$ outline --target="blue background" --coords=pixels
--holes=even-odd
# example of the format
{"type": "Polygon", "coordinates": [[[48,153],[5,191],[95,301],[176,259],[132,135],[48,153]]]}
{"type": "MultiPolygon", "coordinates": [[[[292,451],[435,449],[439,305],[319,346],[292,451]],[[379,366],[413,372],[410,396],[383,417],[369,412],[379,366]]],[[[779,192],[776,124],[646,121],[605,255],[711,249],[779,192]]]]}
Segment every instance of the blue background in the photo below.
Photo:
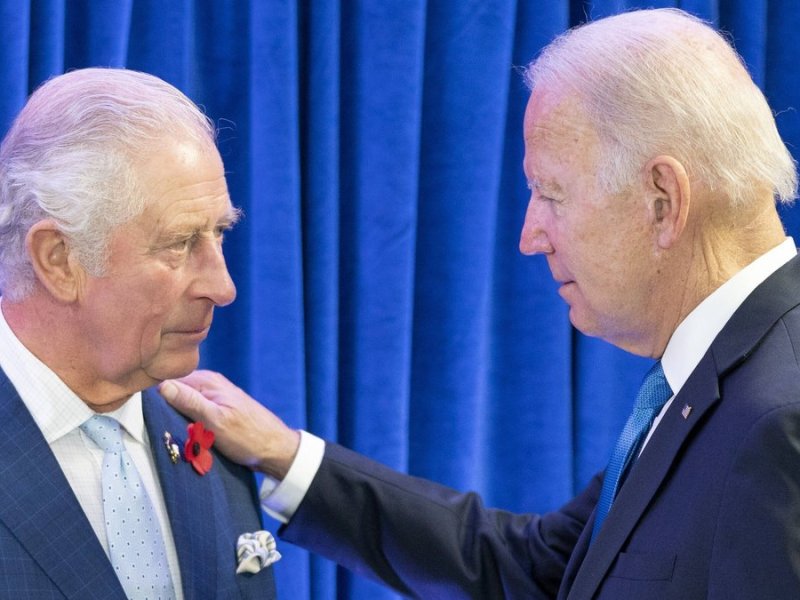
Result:
{"type": "MultiPolygon", "coordinates": [[[[522,257],[516,249],[528,195],[522,172],[521,122],[527,93],[515,68],[527,64],[554,35],[579,22],[640,5],[635,2],[585,2],[550,0],[251,0],[33,0],[0,0],[0,131],[4,132],[30,92],[47,77],[84,66],[124,66],[157,74],[186,92],[216,121],[232,197],[246,217],[226,241],[226,255],[240,294],[235,304],[217,313],[214,329],[204,348],[203,365],[222,371],[289,422],[367,454],[395,468],[482,493],[488,503],[518,511],[545,511],[564,502],[604,465],[648,362],[574,332],[542,257],[522,257]]],[[[791,0],[644,2],[648,6],[679,6],[726,29],[776,111],[781,133],[795,153],[800,142],[798,83],[800,4],[791,0]]],[[[381,600],[395,595],[283,542],[277,573],[281,598],[381,600]]],[[[798,235],[800,210],[783,210],[789,232],[798,235]]]]}

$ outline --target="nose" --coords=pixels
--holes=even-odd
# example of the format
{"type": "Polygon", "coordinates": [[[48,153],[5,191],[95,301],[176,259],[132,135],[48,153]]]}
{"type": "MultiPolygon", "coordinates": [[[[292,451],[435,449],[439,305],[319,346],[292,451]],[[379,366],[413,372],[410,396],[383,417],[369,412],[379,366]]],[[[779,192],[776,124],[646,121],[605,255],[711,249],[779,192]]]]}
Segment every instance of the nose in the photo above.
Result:
{"type": "Polygon", "coordinates": [[[204,244],[205,249],[200,258],[200,275],[198,279],[197,295],[210,299],[216,306],[225,306],[233,302],[236,296],[236,289],[227,267],[220,240],[210,239],[204,244]]]}
{"type": "Polygon", "coordinates": [[[540,214],[542,210],[542,201],[536,201],[533,197],[529,201],[520,237],[519,248],[521,253],[525,255],[533,255],[541,253],[548,254],[554,251],[544,227],[543,215],[540,214]]]}

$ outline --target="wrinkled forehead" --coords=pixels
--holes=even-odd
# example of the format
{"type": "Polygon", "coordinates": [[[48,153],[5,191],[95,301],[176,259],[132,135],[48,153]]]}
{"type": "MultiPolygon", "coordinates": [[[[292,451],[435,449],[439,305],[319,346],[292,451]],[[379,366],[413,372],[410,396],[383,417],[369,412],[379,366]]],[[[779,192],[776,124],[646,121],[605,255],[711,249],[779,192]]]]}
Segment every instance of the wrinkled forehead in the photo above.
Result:
{"type": "Polygon", "coordinates": [[[523,128],[525,147],[525,163],[530,175],[539,175],[539,168],[543,162],[550,165],[557,163],[584,169],[594,169],[599,149],[599,138],[582,105],[574,95],[562,94],[535,89],[529,100],[525,115],[523,128]]]}
{"type": "Polygon", "coordinates": [[[523,126],[523,133],[526,142],[573,142],[580,141],[593,143],[597,141],[597,134],[583,106],[575,94],[536,88],[531,94],[526,109],[523,126]]]}

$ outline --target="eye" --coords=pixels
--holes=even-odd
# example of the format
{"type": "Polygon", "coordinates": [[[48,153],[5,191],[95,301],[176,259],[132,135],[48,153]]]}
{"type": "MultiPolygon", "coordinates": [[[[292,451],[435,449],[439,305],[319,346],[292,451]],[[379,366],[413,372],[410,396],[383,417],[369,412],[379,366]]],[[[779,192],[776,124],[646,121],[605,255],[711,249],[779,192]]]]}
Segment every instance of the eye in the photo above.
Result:
{"type": "Polygon", "coordinates": [[[183,253],[189,251],[194,245],[198,236],[193,235],[176,241],[169,246],[168,249],[176,253],[183,253]]]}
{"type": "Polygon", "coordinates": [[[533,192],[535,199],[545,203],[558,203],[561,201],[548,195],[543,194],[540,189],[535,189],[533,192]]]}
{"type": "Polygon", "coordinates": [[[551,196],[546,195],[542,193],[542,186],[540,182],[536,180],[528,180],[527,183],[527,187],[531,192],[535,199],[548,203],[554,203],[559,201],[551,196]]]}
{"type": "Polygon", "coordinates": [[[214,228],[214,238],[220,242],[224,239],[226,232],[231,229],[231,225],[219,225],[214,228]]]}

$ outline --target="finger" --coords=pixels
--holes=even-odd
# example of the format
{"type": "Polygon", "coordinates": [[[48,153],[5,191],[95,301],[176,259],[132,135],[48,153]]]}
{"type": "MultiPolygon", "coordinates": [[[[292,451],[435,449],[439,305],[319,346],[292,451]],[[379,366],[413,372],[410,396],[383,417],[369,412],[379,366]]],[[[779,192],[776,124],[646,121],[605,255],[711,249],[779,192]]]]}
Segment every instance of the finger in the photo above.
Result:
{"type": "Polygon", "coordinates": [[[197,421],[197,420],[208,421],[215,406],[198,392],[191,387],[180,381],[174,380],[166,380],[160,384],[159,391],[171,406],[188,418],[197,421]]]}
{"type": "Polygon", "coordinates": [[[199,392],[208,399],[217,402],[226,403],[221,398],[234,395],[242,391],[219,372],[204,370],[197,370],[177,380],[175,380],[186,384],[199,392]],[[223,396],[219,399],[217,396],[223,396]]]}
{"type": "Polygon", "coordinates": [[[189,374],[173,381],[178,381],[184,383],[193,388],[197,389],[212,382],[216,373],[206,370],[195,370],[189,374]]]}

